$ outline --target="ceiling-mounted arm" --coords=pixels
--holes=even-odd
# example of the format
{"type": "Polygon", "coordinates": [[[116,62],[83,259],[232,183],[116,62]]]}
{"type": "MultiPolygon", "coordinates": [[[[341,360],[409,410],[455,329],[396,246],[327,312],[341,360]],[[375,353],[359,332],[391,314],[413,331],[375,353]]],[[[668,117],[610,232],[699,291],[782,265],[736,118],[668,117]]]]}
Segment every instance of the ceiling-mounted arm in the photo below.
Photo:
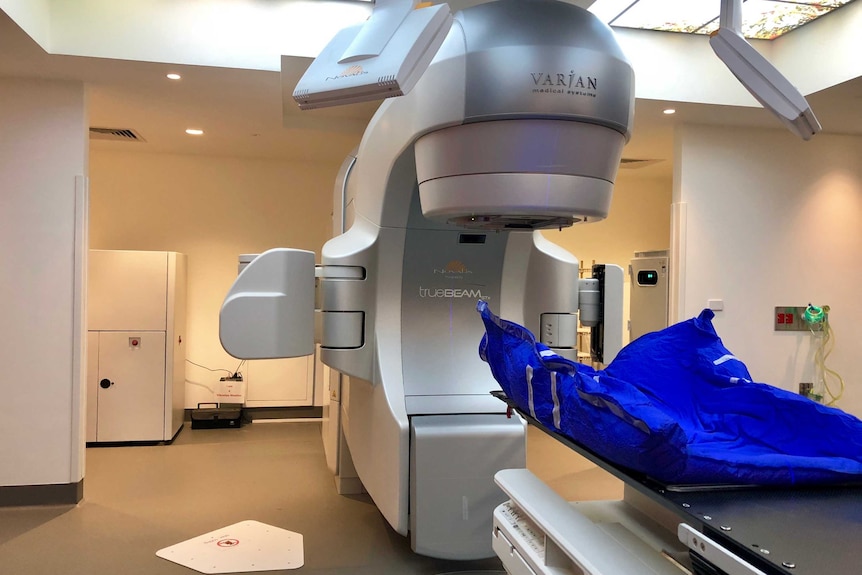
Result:
{"type": "Polygon", "coordinates": [[[366,22],[340,30],[312,63],[295,88],[292,96],[302,110],[347,104],[404,95],[410,91],[427,68],[446,37],[453,21],[448,4],[439,4],[416,9],[416,0],[377,0],[371,15],[366,22]]]}
{"type": "Polygon", "coordinates": [[[791,131],[806,140],[822,130],[821,126],[802,94],[773,66],[746,41],[741,32],[741,22],[742,0],[721,0],[720,28],[710,36],[710,44],[716,54],[743,85],[763,106],[773,112],[785,125],[791,131]]]}
{"type": "Polygon", "coordinates": [[[719,21],[721,28],[727,28],[741,35],[742,18],[741,11],[742,0],[721,0],[720,17],[719,21]]]}
{"type": "Polygon", "coordinates": [[[415,0],[376,0],[370,17],[361,27],[356,36],[338,61],[339,65],[379,56],[412,10],[414,9],[416,4],[415,0]]]}

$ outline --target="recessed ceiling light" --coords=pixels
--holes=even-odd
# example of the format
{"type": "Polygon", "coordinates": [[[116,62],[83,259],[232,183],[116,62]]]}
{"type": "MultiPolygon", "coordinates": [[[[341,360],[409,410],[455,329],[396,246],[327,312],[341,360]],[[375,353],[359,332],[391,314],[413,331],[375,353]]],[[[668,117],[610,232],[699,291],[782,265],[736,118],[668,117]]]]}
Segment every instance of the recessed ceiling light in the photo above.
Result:
{"type": "Polygon", "coordinates": [[[185,130],[186,133],[190,135],[203,135],[204,131],[200,129],[192,129],[190,128],[185,130]]]}
{"type": "Polygon", "coordinates": [[[675,114],[676,110],[672,108],[668,108],[663,110],[663,114],[668,115],[670,115],[675,114]]]}
{"type": "Polygon", "coordinates": [[[169,79],[172,80],[179,80],[181,79],[181,75],[176,73],[169,73],[165,76],[169,79]]]}

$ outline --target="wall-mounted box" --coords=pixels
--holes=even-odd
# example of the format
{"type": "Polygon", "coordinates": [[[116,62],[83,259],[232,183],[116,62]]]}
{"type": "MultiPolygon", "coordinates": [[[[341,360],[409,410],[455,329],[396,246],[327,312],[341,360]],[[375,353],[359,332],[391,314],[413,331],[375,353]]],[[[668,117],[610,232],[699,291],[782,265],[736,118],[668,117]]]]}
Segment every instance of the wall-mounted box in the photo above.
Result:
{"type": "Polygon", "coordinates": [[[668,326],[669,318],[669,251],[665,250],[656,251],[636,252],[629,266],[630,286],[630,320],[629,324],[630,340],[634,340],[647,333],[660,330],[668,326]]]}

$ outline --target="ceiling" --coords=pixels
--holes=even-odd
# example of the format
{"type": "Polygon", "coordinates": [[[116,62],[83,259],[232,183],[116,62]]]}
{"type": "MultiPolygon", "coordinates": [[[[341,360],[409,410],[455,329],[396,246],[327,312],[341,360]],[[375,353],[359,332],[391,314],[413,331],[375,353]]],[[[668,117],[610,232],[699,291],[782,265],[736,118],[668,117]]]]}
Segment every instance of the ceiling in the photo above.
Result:
{"type": "MultiPolygon", "coordinates": [[[[282,74],[275,72],[196,66],[173,66],[168,64],[56,55],[49,55],[0,10],[0,76],[81,80],[88,86],[91,126],[134,129],[146,142],[115,142],[92,140],[93,148],[160,153],[201,154],[337,164],[359,142],[363,128],[380,103],[363,104],[303,112],[292,106],[282,111],[282,74]],[[185,135],[185,128],[202,127],[207,135],[199,137],[185,135]],[[169,81],[164,75],[173,71],[182,74],[181,81],[169,81]]],[[[628,158],[665,160],[636,170],[646,176],[670,176],[674,126],[681,123],[694,123],[781,128],[779,122],[763,109],[674,103],[677,113],[670,116],[661,113],[669,103],[649,100],[637,100],[633,135],[623,154],[628,158]]],[[[862,134],[862,78],[807,97],[827,133],[862,134]]],[[[291,58],[284,72],[285,85],[295,85],[311,60],[304,58],[291,58]]]]}

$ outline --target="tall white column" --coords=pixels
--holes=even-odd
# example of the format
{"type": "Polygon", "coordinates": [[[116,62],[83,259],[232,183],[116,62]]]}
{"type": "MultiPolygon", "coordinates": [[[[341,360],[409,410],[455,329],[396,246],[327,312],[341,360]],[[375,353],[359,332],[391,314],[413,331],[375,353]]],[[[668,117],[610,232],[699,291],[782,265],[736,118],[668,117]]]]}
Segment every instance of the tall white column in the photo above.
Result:
{"type": "Polygon", "coordinates": [[[0,505],[71,503],[81,499],[84,468],[84,356],[87,205],[88,123],[85,89],[82,83],[0,78],[0,293],[0,485],[0,505]]]}

